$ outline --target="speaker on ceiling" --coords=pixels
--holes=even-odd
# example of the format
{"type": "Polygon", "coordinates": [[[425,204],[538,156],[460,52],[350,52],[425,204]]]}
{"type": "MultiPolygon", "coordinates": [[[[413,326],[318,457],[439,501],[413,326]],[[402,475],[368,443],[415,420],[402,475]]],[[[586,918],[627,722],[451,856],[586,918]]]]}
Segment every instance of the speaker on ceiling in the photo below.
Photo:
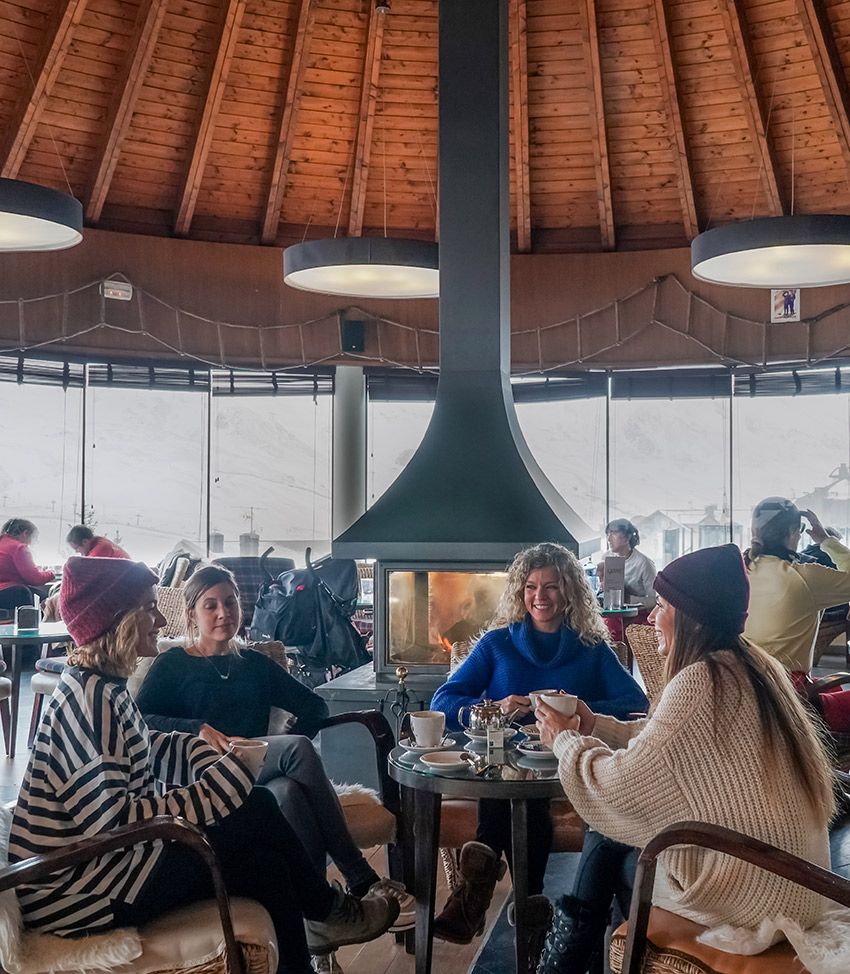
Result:
{"type": "Polygon", "coordinates": [[[364,321],[340,318],[340,327],[341,347],[344,352],[349,352],[362,353],[364,350],[364,321]]]}

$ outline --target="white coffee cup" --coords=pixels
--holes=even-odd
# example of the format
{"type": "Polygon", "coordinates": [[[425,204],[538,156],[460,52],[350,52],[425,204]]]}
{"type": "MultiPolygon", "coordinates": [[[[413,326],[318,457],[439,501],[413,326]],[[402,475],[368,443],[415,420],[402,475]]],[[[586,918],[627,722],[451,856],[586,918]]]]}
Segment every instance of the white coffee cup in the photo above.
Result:
{"type": "Polygon", "coordinates": [[[576,713],[578,699],[576,695],[561,693],[544,693],[540,698],[546,704],[565,716],[572,716],[576,713]]]}
{"type": "Polygon", "coordinates": [[[427,710],[409,713],[411,730],[416,744],[423,747],[438,747],[442,742],[445,730],[445,715],[442,711],[427,710]]]}
{"type": "Polygon", "coordinates": [[[556,695],[559,691],[555,688],[550,688],[546,689],[541,689],[532,691],[527,694],[531,702],[532,709],[536,709],[539,697],[543,695],[556,695]]]}
{"type": "Polygon", "coordinates": [[[230,741],[229,750],[257,776],[265,760],[268,748],[268,742],[261,740],[245,739],[247,740],[230,741]]]}

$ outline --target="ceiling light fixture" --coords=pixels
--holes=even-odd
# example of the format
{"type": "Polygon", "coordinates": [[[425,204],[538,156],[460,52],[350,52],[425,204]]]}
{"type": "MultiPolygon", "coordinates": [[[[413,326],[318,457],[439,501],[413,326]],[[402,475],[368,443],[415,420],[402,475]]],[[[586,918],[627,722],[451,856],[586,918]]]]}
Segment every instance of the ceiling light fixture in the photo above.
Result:
{"type": "Polygon", "coordinates": [[[734,223],[708,230],[698,235],[691,243],[692,273],[700,280],[731,286],[764,288],[797,287],[818,287],[850,283],[850,215],[797,215],[762,218],[734,223]]]}
{"type": "Polygon", "coordinates": [[[64,249],[82,242],[83,212],[81,203],[71,195],[35,184],[13,179],[0,178],[0,252],[47,251],[64,249]]]}
{"type": "Polygon", "coordinates": [[[429,241],[382,237],[343,237],[307,241],[285,248],[283,258],[285,284],[295,288],[327,295],[392,299],[435,298],[439,292],[438,245],[429,241]]]}

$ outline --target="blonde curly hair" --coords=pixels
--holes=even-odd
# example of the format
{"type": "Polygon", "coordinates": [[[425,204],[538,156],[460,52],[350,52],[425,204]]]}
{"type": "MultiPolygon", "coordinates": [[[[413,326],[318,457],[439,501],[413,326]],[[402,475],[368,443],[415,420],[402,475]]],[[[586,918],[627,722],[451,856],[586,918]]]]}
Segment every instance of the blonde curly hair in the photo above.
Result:
{"type": "Polygon", "coordinates": [[[142,641],[145,630],[150,628],[150,613],[146,606],[141,606],[121,616],[118,622],[106,632],[87,645],[74,648],[68,656],[68,665],[90,669],[121,678],[128,678],[134,671],[138,660],[137,648],[142,641]]]}
{"type": "Polygon", "coordinates": [[[576,633],[583,644],[588,646],[610,640],[609,632],[601,616],[597,601],[584,572],[576,557],[564,546],[553,543],[542,543],[522,550],[517,554],[508,570],[508,576],[505,588],[497,606],[495,615],[488,628],[495,629],[523,620],[527,613],[525,602],[525,584],[530,573],[538,569],[552,567],[556,569],[559,590],[565,605],[565,623],[576,633]]]}

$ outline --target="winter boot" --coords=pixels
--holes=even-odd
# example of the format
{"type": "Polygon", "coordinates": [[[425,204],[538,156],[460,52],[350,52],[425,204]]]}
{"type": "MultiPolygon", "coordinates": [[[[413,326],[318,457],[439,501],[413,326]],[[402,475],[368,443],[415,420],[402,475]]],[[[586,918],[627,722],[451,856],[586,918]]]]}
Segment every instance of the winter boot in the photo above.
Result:
{"type": "MultiPolygon", "coordinates": [[[[550,927],[553,915],[552,904],[546,896],[541,894],[528,896],[526,903],[527,968],[528,974],[535,974],[546,935],[550,927]]],[[[507,914],[509,925],[515,928],[515,903],[509,903],[507,914]]]]}
{"type": "Polygon", "coordinates": [[[556,901],[552,923],[546,936],[536,974],[585,974],[592,965],[596,955],[603,950],[605,929],[607,925],[607,913],[601,914],[587,906],[583,901],[571,896],[562,896],[556,901]]]}
{"type": "Polygon", "coordinates": [[[505,874],[506,865],[488,845],[474,841],[465,843],[461,851],[459,864],[460,882],[449,898],[443,910],[434,922],[434,937],[458,944],[469,944],[474,936],[480,936],[484,929],[486,912],[490,904],[496,883],[505,874]]]}

